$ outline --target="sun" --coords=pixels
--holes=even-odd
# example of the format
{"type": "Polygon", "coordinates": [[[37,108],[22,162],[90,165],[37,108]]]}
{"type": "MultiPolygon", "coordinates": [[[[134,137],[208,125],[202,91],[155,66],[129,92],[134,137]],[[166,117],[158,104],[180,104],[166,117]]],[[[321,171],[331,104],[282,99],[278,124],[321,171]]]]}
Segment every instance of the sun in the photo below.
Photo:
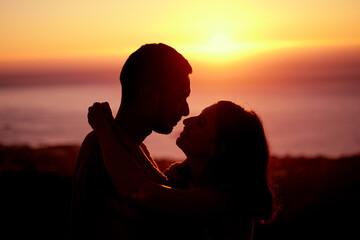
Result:
{"type": "Polygon", "coordinates": [[[206,52],[219,55],[225,55],[231,53],[238,50],[239,48],[239,46],[231,41],[227,35],[221,33],[217,33],[219,34],[214,35],[211,40],[210,42],[203,46],[203,50],[206,52]]]}
{"type": "Polygon", "coordinates": [[[205,62],[220,64],[225,64],[234,63],[254,53],[260,49],[261,45],[257,44],[258,43],[239,41],[241,42],[232,41],[229,34],[225,34],[224,32],[217,32],[210,38],[208,38],[208,41],[196,43],[198,44],[188,45],[182,48],[182,51],[192,56],[192,58],[205,62]]]}

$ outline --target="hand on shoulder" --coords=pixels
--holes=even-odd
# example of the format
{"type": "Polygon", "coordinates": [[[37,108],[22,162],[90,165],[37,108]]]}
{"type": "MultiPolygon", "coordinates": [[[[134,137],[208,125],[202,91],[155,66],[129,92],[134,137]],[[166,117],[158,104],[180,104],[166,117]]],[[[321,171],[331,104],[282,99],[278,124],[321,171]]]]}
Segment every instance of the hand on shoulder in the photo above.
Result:
{"type": "Polygon", "coordinates": [[[114,119],[112,113],[111,109],[108,103],[109,102],[98,103],[100,102],[95,102],[88,110],[88,121],[91,127],[96,131],[103,128],[111,127],[111,124],[114,119]]]}

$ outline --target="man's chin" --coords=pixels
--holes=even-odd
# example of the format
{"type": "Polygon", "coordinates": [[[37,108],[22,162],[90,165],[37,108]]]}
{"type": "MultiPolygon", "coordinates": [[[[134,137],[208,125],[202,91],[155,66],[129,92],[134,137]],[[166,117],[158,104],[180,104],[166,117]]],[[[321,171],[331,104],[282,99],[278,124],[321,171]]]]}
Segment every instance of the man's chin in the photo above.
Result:
{"type": "Polygon", "coordinates": [[[161,134],[170,134],[172,132],[173,128],[174,127],[168,127],[166,128],[162,128],[154,129],[155,132],[161,134]]]}

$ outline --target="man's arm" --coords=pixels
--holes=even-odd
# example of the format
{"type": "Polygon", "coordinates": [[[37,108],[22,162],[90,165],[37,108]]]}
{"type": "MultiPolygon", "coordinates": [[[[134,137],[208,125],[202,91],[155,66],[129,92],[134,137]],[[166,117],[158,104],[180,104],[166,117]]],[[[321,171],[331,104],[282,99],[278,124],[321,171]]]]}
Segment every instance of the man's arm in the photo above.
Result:
{"type": "Polygon", "coordinates": [[[97,112],[91,121],[99,141],[102,151],[105,167],[112,182],[119,193],[124,197],[131,200],[136,204],[141,207],[149,209],[183,216],[203,217],[209,214],[213,214],[228,211],[232,204],[232,200],[226,192],[219,189],[211,188],[205,188],[189,190],[179,190],[164,186],[150,181],[146,178],[133,157],[122,145],[120,141],[117,137],[110,121],[101,116],[101,111],[99,115],[97,112]]]}

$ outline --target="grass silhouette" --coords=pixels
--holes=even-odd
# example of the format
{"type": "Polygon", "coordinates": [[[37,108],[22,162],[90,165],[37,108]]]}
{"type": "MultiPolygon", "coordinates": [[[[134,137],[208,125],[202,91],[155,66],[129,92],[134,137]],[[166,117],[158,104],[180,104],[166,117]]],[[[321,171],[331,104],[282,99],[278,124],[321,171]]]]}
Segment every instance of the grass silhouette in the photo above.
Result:
{"type": "MultiPolygon", "coordinates": [[[[322,157],[307,158],[303,157],[272,157],[271,162],[270,176],[276,185],[277,200],[280,207],[273,223],[255,226],[254,239],[354,239],[359,238],[360,234],[357,230],[360,222],[357,218],[360,214],[360,155],[341,157],[337,159],[322,157]]],[[[0,146],[0,212],[1,224],[0,239],[10,235],[12,239],[28,238],[43,239],[67,239],[71,196],[71,178],[78,151],[80,146],[50,146],[38,148],[31,148],[27,146],[0,146]]],[[[164,170],[173,161],[166,159],[157,159],[160,169],[164,170]]]]}

